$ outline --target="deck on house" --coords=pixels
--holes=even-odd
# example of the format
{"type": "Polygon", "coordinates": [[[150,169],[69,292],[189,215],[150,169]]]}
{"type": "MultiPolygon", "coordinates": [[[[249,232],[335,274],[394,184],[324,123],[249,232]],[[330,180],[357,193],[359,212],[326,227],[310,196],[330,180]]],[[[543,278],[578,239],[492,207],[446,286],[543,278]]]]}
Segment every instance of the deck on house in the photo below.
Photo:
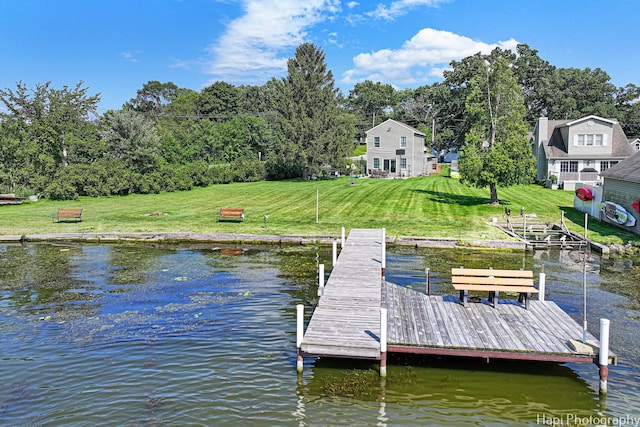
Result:
{"type": "Polygon", "coordinates": [[[591,363],[597,359],[598,341],[590,334],[586,335],[590,345],[581,345],[583,334],[582,327],[552,301],[531,301],[528,310],[514,300],[500,299],[496,308],[490,306],[485,299],[466,308],[461,305],[455,296],[430,296],[382,280],[381,243],[383,234],[381,230],[356,229],[351,232],[327,282],[303,337],[300,349],[302,354],[335,357],[380,359],[380,308],[387,308],[387,352],[444,355],[472,357],[591,363]]]}

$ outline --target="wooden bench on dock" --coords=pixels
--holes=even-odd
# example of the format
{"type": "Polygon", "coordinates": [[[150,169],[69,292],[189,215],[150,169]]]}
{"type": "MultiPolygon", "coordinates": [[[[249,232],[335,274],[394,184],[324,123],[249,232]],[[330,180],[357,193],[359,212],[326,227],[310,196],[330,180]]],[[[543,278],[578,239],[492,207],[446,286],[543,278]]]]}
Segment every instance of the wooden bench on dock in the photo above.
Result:
{"type": "Polygon", "coordinates": [[[455,290],[460,291],[460,300],[466,308],[468,305],[468,292],[472,291],[489,292],[489,303],[495,307],[499,292],[514,292],[519,294],[518,301],[528,308],[528,304],[531,294],[538,293],[538,289],[533,286],[533,272],[529,270],[507,270],[452,268],[451,272],[452,284],[455,290]]]}
{"type": "Polygon", "coordinates": [[[217,221],[226,220],[236,220],[242,222],[244,219],[244,208],[221,208],[217,215],[217,221]]]}
{"type": "Polygon", "coordinates": [[[52,213],[52,218],[53,222],[70,221],[82,221],[82,209],[78,208],[59,208],[57,212],[52,213]]]}

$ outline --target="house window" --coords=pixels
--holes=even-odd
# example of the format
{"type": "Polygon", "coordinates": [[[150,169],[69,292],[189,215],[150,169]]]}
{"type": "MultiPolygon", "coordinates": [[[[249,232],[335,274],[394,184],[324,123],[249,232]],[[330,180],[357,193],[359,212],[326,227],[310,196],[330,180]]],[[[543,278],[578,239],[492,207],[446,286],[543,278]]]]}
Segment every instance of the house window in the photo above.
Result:
{"type": "Polygon", "coordinates": [[[402,169],[406,169],[407,167],[407,159],[403,157],[401,157],[400,160],[400,168],[402,169]]]}
{"type": "Polygon", "coordinates": [[[376,169],[380,169],[380,158],[374,158],[373,161],[373,168],[376,169]]]}
{"type": "Polygon", "coordinates": [[[560,171],[563,172],[578,172],[578,161],[562,161],[560,167],[560,171]]]}
{"type": "Polygon", "coordinates": [[[379,148],[380,146],[380,137],[374,137],[374,147],[379,148]]]}
{"type": "Polygon", "coordinates": [[[401,136],[400,139],[400,147],[402,148],[407,146],[407,137],[405,136],[401,136]]]}
{"type": "Polygon", "coordinates": [[[603,146],[603,134],[578,134],[578,138],[577,143],[578,146],[603,146]]]}
{"type": "Polygon", "coordinates": [[[600,164],[600,172],[602,172],[613,166],[619,162],[617,161],[601,161],[600,164]]]}

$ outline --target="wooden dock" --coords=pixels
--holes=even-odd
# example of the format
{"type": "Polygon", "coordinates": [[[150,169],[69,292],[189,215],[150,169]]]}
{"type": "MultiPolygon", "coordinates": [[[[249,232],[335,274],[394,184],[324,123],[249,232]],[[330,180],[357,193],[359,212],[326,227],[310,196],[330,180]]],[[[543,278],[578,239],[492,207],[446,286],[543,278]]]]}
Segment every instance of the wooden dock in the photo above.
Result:
{"type": "MultiPolygon", "coordinates": [[[[464,308],[455,296],[429,296],[417,291],[386,282],[382,276],[382,230],[354,229],[350,234],[328,280],[299,345],[299,358],[305,355],[328,357],[360,358],[381,360],[386,370],[386,353],[406,353],[501,359],[533,360],[557,362],[598,363],[599,342],[592,334],[587,334],[587,344],[582,344],[583,328],[552,301],[531,300],[528,310],[515,300],[499,299],[496,308],[489,305],[485,298],[464,308]],[[381,352],[381,308],[386,310],[386,352],[381,352]]],[[[604,358],[616,364],[615,354],[604,358]]]]}
{"type": "Polygon", "coordinates": [[[323,356],[378,359],[380,355],[380,312],[382,293],[382,242],[383,232],[379,229],[352,229],[340,253],[304,335],[301,347],[303,353],[323,356]]]}

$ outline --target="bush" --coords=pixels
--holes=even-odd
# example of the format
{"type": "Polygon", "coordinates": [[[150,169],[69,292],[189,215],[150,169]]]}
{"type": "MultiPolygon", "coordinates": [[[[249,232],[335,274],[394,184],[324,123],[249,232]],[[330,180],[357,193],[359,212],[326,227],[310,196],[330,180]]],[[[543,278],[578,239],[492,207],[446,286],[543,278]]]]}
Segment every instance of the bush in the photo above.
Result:
{"type": "Polygon", "coordinates": [[[79,197],[76,188],[72,183],[63,181],[54,181],[46,187],[44,194],[47,198],[54,200],[75,200],[79,197]]]}

